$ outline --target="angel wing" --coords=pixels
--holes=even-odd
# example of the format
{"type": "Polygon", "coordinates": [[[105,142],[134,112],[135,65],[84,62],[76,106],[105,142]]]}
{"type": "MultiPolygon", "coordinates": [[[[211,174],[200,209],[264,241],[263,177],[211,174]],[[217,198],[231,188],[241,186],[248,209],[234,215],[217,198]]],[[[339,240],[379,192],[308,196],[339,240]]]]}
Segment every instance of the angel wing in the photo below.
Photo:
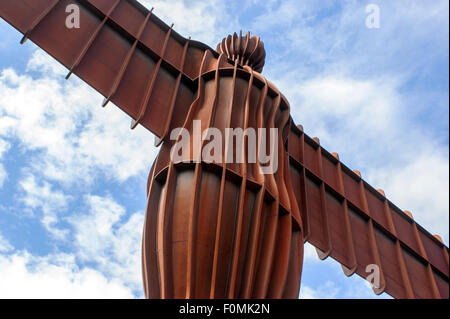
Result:
{"type": "Polygon", "coordinates": [[[157,136],[160,142],[171,128],[183,125],[182,119],[171,120],[176,108],[177,113],[186,114],[189,106],[195,98],[197,87],[196,81],[205,51],[210,50],[213,55],[218,55],[215,51],[204,44],[184,38],[163,22],[149,10],[134,0],[32,0],[2,0],[0,6],[0,16],[24,35],[22,41],[31,40],[70,70],[66,78],[74,73],[105,97],[103,107],[110,101],[120,108],[132,118],[132,129],[141,124],[157,136]],[[66,24],[74,4],[79,12],[79,29],[66,24]]]}
{"type": "Polygon", "coordinates": [[[384,291],[395,298],[449,298],[449,259],[448,248],[441,241],[415,222],[409,212],[402,211],[386,198],[383,190],[376,190],[363,180],[359,172],[351,170],[342,163],[336,153],[331,154],[321,147],[318,139],[312,139],[291,121],[288,150],[290,161],[291,179],[302,216],[305,237],[304,239],[316,247],[319,256],[322,260],[329,256],[341,263],[344,273],[349,276],[355,273],[364,278],[368,278],[374,271],[373,265],[378,266],[380,277],[379,284],[374,286],[375,293],[380,294],[384,291]]]}

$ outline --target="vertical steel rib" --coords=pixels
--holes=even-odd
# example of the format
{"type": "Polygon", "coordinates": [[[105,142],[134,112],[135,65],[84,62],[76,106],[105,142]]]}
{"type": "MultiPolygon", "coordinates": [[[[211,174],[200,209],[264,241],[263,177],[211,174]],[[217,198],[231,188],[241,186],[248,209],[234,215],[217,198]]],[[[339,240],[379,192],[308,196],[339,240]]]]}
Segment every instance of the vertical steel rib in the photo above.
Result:
{"type": "MultiPolygon", "coordinates": [[[[249,239],[249,249],[248,258],[246,266],[244,278],[242,286],[242,298],[252,298],[253,286],[256,275],[256,261],[258,249],[258,240],[260,236],[261,226],[261,221],[263,208],[265,189],[265,178],[261,174],[259,156],[259,152],[257,152],[256,157],[257,157],[255,165],[257,166],[256,175],[257,173],[257,180],[261,183],[261,187],[258,192],[255,203],[256,203],[255,210],[255,219],[253,227],[253,231],[249,239]]],[[[261,76],[264,86],[260,98],[257,111],[257,128],[264,127],[263,121],[264,117],[264,110],[268,94],[268,90],[269,86],[265,78],[261,76]]]]}
{"type": "MultiPolygon", "coordinates": [[[[219,198],[218,207],[218,213],[216,227],[216,233],[214,247],[213,263],[212,270],[211,280],[210,293],[210,298],[215,298],[215,288],[217,273],[220,242],[220,233],[223,205],[224,192],[226,180],[226,169],[222,170],[219,198]]],[[[224,166],[226,165],[224,162],[224,166]]]]}
{"type": "Polygon", "coordinates": [[[169,195],[173,195],[173,191],[174,175],[176,174],[175,169],[173,162],[172,161],[169,167],[166,181],[165,186],[163,190],[161,203],[163,204],[163,207],[158,210],[157,225],[157,236],[158,264],[160,279],[161,298],[164,299],[174,297],[171,295],[174,288],[170,286],[171,275],[166,272],[167,261],[166,260],[166,255],[171,253],[170,249],[167,248],[168,244],[166,241],[166,237],[170,234],[166,234],[165,227],[166,219],[168,214],[170,214],[169,210],[172,203],[168,198],[169,195]]]}
{"type": "Polygon", "coordinates": [[[114,95],[121,82],[133,54],[134,53],[141,36],[144,30],[147,25],[150,18],[154,9],[153,7],[148,13],[142,24],[139,29],[138,33],[134,42],[123,62],[119,71],[110,89],[109,94],[105,98],[102,104],[104,108],[114,95]]]}
{"type": "MultiPolygon", "coordinates": [[[[211,111],[209,115],[208,122],[206,127],[210,127],[214,119],[215,113],[217,109],[217,105],[219,101],[220,77],[220,69],[221,65],[224,61],[225,57],[224,55],[220,55],[216,62],[216,66],[214,78],[214,99],[211,111]]],[[[198,154],[196,167],[200,165],[201,154],[199,154],[198,154]]],[[[220,192],[223,199],[223,188],[222,187],[223,185],[221,180],[221,188],[220,192]]],[[[203,151],[203,147],[206,141],[202,141],[202,146],[200,150],[199,149],[200,153],[203,151]]],[[[191,214],[195,214],[193,213],[197,210],[195,206],[191,214]]],[[[212,275],[211,282],[213,281],[215,275],[212,275]]],[[[193,294],[197,297],[197,292],[193,294]]],[[[219,219],[215,222],[219,223],[219,219]]],[[[222,175],[222,180],[224,177],[222,175]]],[[[194,221],[194,225],[196,224],[194,221]]],[[[211,287],[210,292],[211,294],[211,287]]],[[[202,77],[202,75],[199,76],[202,77]]],[[[213,244],[216,245],[216,243],[213,244]]]]}
{"type": "Polygon", "coordinates": [[[238,63],[239,63],[241,55],[241,44],[242,40],[241,42],[242,36],[242,30],[240,30],[240,34],[238,38],[237,39],[237,46],[236,44],[237,48],[236,47],[237,56],[235,58],[238,63]]]}
{"type": "Polygon", "coordinates": [[[147,85],[147,88],[142,101],[136,120],[132,119],[130,124],[131,129],[135,129],[137,127],[144,116],[148,106],[149,101],[153,91],[153,89],[157,79],[161,64],[164,59],[164,57],[173,27],[172,23],[166,35],[160,57],[159,58],[153,74],[147,85]]]}
{"type": "MultiPolygon", "coordinates": [[[[442,298],[439,291],[433,272],[430,262],[430,260],[426,251],[424,248],[423,243],[419,235],[416,223],[413,221],[412,223],[414,235],[415,238],[419,247],[419,250],[423,257],[426,259],[427,263],[426,262],[427,273],[431,287],[433,295],[433,297],[437,299],[441,299],[442,298]]],[[[399,242],[398,238],[396,242],[399,242]]]]}
{"type": "Polygon", "coordinates": [[[436,282],[431,265],[428,261],[426,266],[428,278],[430,283],[433,296],[433,298],[437,299],[441,299],[442,298],[436,282]]]}
{"type": "MultiPolygon", "coordinates": [[[[237,228],[235,234],[235,243],[233,251],[232,268],[228,298],[235,298],[236,292],[236,280],[238,268],[240,247],[241,243],[242,225],[243,218],[247,184],[247,168],[246,147],[245,136],[243,133],[242,149],[242,154],[241,165],[242,181],[240,195],[238,215],[237,224],[237,228]]],[[[250,76],[247,93],[245,104],[244,115],[244,126],[243,130],[246,131],[248,127],[249,115],[251,92],[253,87],[253,83],[254,75],[253,70],[249,69],[250,76]]]]}
{"type": "Polygon", "coordinates": [[[347,236],[347,244],[348,250],[350,254],[350,267],[348,268],[341,264],[345,274],[349,276],[355,273],[357,268],[357,264],[356,253],[353,240],[353,235],[350,220],[348,209],[348,203],[342,176],[342,166],[340,161],[338,157],[337,170],[339,189],[344,198],[343,204],[344,208],[344,218],[347,236]]]}
{"type": "Polygon", "coordinates": [[[66,75],[65,79],[68,80],[75,70],[79,65],[85,56],[87,52],[92,45],[95,40],[106,23],[110,16],[121,0],[116,0],[115,2],[108,12],[105,16],[101,23],[99,24],[94,32],[91,36],[86,43],[75,61],[71,67],[68,74],[66,75]]]}
{"type": "MultiPolygon", "coordinates": [[[[266,217],[268,222],[267,233],[263,234],[267,237],[262,239],[259,245],[262,245],[266,238],[268,243],[266,247],[263,247],[264,253],[258,266],[261,275],[256,278],[258,285],[254,291],[254,298],[266,298],[269,286],[270,276],[272,267],[273,259],[279,215],[279,208],[280,204],[279,197],[278,188],[275,188],[276,193],[274,200],[271,204],[269,215],[266,217]]],[[[275,116],[281,105],[281,97],[280,92],[276,90],[276,97],[268,118],[266,128],[270,129],[275,127],[275,116]]],[[[268,176],[269,178],[273,178],[273,176],[268,176]]]]}
{"type": "Polygon", "coordinates": [[[448,251],[445,245],[443,245],[442,250],[443,248],[443,253],[445,261],[447,265],[447,269],[449,266],[449,256],[448,251]]]}
{"type": "Polygon", "coordinates": [[[199,72],[198,83],[197,97],[196,98],[191,104],[188,111],[186,118],[186,119],[183,124],[182,128],[186,129],[188,125],[192,123],[193,119],[201,100],[203,99],[205,90],[204,85],[203,73],[207,71],[206,70],[208,63],[212,56],[212,54],[208,49],[203,55],[203,56],[199,72]]]}
{"type": "Polygon", "coordinates": [[[52,11],[54,7],[58,4],[59,0],[54,0],[49,6],[45,8],[43,12],[33,20],[33,21],[29,27],[24,33],[23,37],[20,42],[20,44],[24,44],[26,41],[30,36],[33,31],[44,18],[52,11]]]}
{"type": "Polygon", "coordinates": [[[202,168],[200,163],[196,163],[195,168],[193,185],[192,198],[192,202],[189,211],[188,239],[187,263],[186,264],[187,268],[186,277],[186,291],[185,295],[187,299],[194,298],[195,296],[195,271],[194,273],[196,257],[195,256],[196,252],[195,245],[196,212],[198,211],[198,204],[201,185],[202,168]]]}
{"type": "Polygon", "coordinates": [[[321,214],[323,218],[323,225],[322,225],[326,247],[326,251],[321,251],[316,248],[316,250],[320,259],[325,259],[331,254],[332,250],[332,246],[330,229],[328,211],[326,200],[325,181],[324,183],[323,169],[322,148],[319,143],[317,150],[316,149],[317,154],[317,158],[319,171],[319,176],[321,181],[320,186],[321,210],[321,214]]]}
{"type": "MultiPolygon", "coordinates": [[[[195,215],[200,187],[201,177],[201,166],[196,162],[194,178],[193,201],[189,210],[188,240],[188,248],[186,270],[186,298],[193,298],[195,295],[195,288],[193,284],[195,281],[195,275],[194,271],[195,267],[195,229],[195,215]]],[[[183,127],[186,128],[188,124],[192,122],[192,118],[200,101],[203,99],[204,91],[204,81],[202,75],[203,74],[208,55],[208,51],[206,51],[202,60],[199,72],[199,86],[197,99],[192,104],[183,127]]]]}
{"type": "MultiPolygon", "coordinates": [[[[214,245],[213,262],[211,275],[210,298],[215,298],[215,288],[217,276],[217,271],[219,260],[219,253],[221,238],[221,230],[223,210],[226,179],[227,171],[227,163],[226,159],[227,153],[227,140],[225,137],[225,144],[223,158],[221,177],[221,183],[219,195],[218,210],[216,225],[216,232],[214,245]]],[[[215,97],[213,109],[211,113],[210,122],[208,126],[209,128],[213,120],[213,116],[217,110],[219,83],[219,78],[220,62],[225,59],[225,55],[221,54],[217,63],[215,85],[215,97]]],[[[229,114],[226,127],[230,127],[235,94],[235,87],[237,71],[237,63],[235,63],[233,73],[232,93],[229,108],[229,114]]]]}
{"type": "Polygon", "coordinates": [[[304,156],[305,152],[305,135],[302,130],[302,134],[300,138],[300,152],[302,168],[300,174],[300,184],[302,188],[301,196],[303,213],[303,217],[306,225],[304,225],[305,230],[304,233],[304,243],[308,240],[311,234],[310,224],[309,221],[308,198],[306,184],[307,183],[306,178],[306,172],[304,156]]]}
{"type": "MultiPolygon", "coordinates": [[[[215,294],[215,287],[217,271],[218,257],[220,242],[220,229],[222,216],[223,204],[224,193],[226,178],[226,165],[225,160],[222,167],[221,181],[219,193],[218,214],[216,222],[216,234],[214,243],[213,262],[211,273],[210,292],[209,291],[210,298],[214,298],[215,294]]],[[[215,112],[217,111],[218,97],[219,99],[220,76],[219,72],[220,72],[221,63],[224,59],[226,55],[222,54],[218,58],[215,72],[214,95],[214,99],[212,109],[208,121],[207,127],[211,127],[211,125],[215,117],[215,112]]],[[[234,91],[234,82],[233,84],[233,94],[231,99],[230,112],[231,113],[233,103],[234,91]]],[[[235,64],[234,73],[234,78],[235,80],[237,66],[235,64]]],[[[203,148],[203,144],[200,151],[202,152],[203,148]]]]}
{"type": "Polygon", "coordinates": [[[387,221],[387,225],[391,234],[393,234],[395,238],[395,246],[398,263],[400,267],[400,270],[402,278],[403,284],[406,290],[406,294],[408,298],[414,298],[410,276],[409,276],[402,251],[402,250],[396,229],[393,220],[392,215],[387,199],[383,195],[384,213],[387,221]]]}
{"type": "Polygon", "coordinates": [[[380,287],[372,287],[376,294],[381,294],[385,289],[386,284],[385,280],[384,273],[378,248],[376,242],[374,230],[373,222],[368,203],[366,196],[364,183],[362,179],[359,180],[361,201],[362,201],[364,211],[369,218],[368,224],[369,230],[368,237],[371,249],[372,256],[375,262],[378,266],[380,271],[380,287]]]}
{"type": "Polygon", "coordinates": [[[240,240],[242,229],[242,222],[244,210],[245,197],[246,191],[246,183],[247,181],[245,177],[243,177],[241,182],[239,200],[238,213],[238,217],[236,222],[237,226],[234,236],[233,255],[232,258],[231,273],[229,279],[228,294],[227,298],[235,298],[235,293],[236,281],[238,266],[239,256],[240,240]]]}
{"type": "MultiPolygon", "coordinates": [[[[148,216],[147,215],[144,221],[143,231],[142,248],[142,267],[143,277],[144,293],[147,299],[148,298],[150,297],[149,285],[148,284],[149,281],[148,268],[147,266],[148,262],[147,258],[150,254],[147,253],[147,236],[146,238],[148,224],[147,220],[148,216]]],[[[149,200],[152,188],[155,182],[155,179],[152,179],[148,189],[147,198],[146,213],[149,209],[150,202],[149,200]]],[[[154,173],[155,165],[153,163],[150,173],[151,177],[154,173]]]]}
{"type": "MultiPolygon", "coordinates": [[[[276,258],[274,258],[273,263],[270,284],[270,288],[267,297],[270,298],[282,298],[288,275],[290,259],[292,257],[290,253],[291,252],[292,238],[293,233],[292,228],[292,220],[296,205],[293,193],[292,192],[292,186],[287,187],[287,194],[289,198],[290,206],[290,212],[283,216],[279,215],[278,229],[277,240],[277,250],[278,254],[276,258]]],[[[289,166],[289,162],[287,153],[283,153],[283,170],[282,170],[286,183],[290,184],[289,166]]]]}
{"type": "Polygon", "coordinates": [[[248,49],[248,46],[250,38],[250,34],[248,31],[246,34],[245,40],[245,44],[243,52],[245,52],[242,54],[241,61],[241,65],[247,64],[246,61],[246,53],[248,49]]]}
{"type": "MultiPolygon", "coordinates": [[[[175,87],[172,94],[171,101],[169,108],[168,114],[164,123],[163,129],[163,133],[159,139],[160,140],[155,143],[155,146],[159,146],[163,141],[167,135],[170,127],[170,125],[172,118],[174,109],[176,104],[180,86],[182,76],[182,72],[180,71],[177,77],[175,87]]],[[[190,40],[191,38],[189,37],[185,44],[182,57],[181,60],[181,69],[184,69],[185,62],[186,60],[187,50],[189,46],[190,40]]]]}
{"type": "Polygon", "coordinates": [[[406,297],[409,299],[413,299],[414,297],[414,293],[412,287],[411,281],[409,277],[406,265],[403,256],[402,249],[397,238],[395,246],[397,257],[397,258],[400,268],[401,275],[403,283],[405,290],[406,297]]]}
{"type": "MultiPolygon", "coordinates": [[[[432,285],[432,291],[435,299],[436,298],[440,299],[442,298],[438,288],[437,285],[430,262],[431,262],[426,251],[424,247],[423,242],[419,234],[419,229],[418,231],[417,225],[415,221],[413,221],[412,224],[413,228],[414,236],[419,247],[419,250],[421,254],[427,261],[427,271],[431,285],[432,285]]],[[[444,253],[444,259],[445,257],[445,253],[447,253],[447,268],[448,266],[448,254],[446,249],[444,245],[443,249],[444,253]]]]}

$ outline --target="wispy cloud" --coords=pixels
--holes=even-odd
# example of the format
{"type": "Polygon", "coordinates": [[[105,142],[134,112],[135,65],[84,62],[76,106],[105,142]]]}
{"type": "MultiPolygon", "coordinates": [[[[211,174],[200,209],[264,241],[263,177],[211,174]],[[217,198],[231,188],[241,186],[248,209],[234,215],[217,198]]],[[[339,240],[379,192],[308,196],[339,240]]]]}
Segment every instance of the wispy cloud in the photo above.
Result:
{"type": "Polygon", "coordinates": [[[1,233],[0,234],[0,253],[4,253],[12,250],[13,248],[13,247],[6,238],[5,239],[1,233]]]}
{"type": "Polygon", "coordinates": [[[329,281],[327,281],[322,285],[316,288],[312,288],[307,286],[302,287],[301,292],[299,298],[302,299],[334,299],[338,297],[339,295],[339,289],[333,282],[329,281]]]}
{"type": "Polygon", "coordinates": [[[21,199],[26,207],[36,212],[38,211],[42,211],[42,215],[40,219],[46,230],[52,234],[58,240],[64,239],[68,232],[66,229],[62,229],[58,227],[59,215],[66,211],[68,206],[68,202],[71,197],[59,190],[55,190],[49,183],[44,181],[42,184],[38,184],[34,175],[30,175],[20,182],[20,187],[24,193],[21,199]]]}
{"type": "Polygon", "coordinates": [[[75,261],[73,256],[65,254],[59,254],[42,257],[35,256],[27,252],[20,252],[9,255],[0,255],[0,281],[1,285],[0,294],[0,298],[54,298],[58,299],[73,298],[132,298],[133,295],[130,289],[124,286],[115,279],[108,279],[100,272],[89,267],[79,268],[75,261]]]}
{"type": "MultiPolygon", "coordinates": [[[[7,152],[11,145],[2,139],[0,139],[0,160],[2,159],[3,154],[7,152]]],[[[7,173],[0,161],[0,190],[2,188],[3,184],[7,177],[7,173]]]]}
{"type": "Polygon", "coordinates": [[[152,1],[148,0],[143,0],[142,3],[149,8],[154,7],[156,15],[168,24],[174,23],[174,29],[179,33],[185,37],[190,37],[194,40],[200,41],[207,44],[215,49],[216,45],[230,32],[238,31],[233,29],[238,27],[238,16],[228,8],[230,4],[226,1],[217,0],[197,1],[173,0],[169,1],[159,0],[152,1]]]}
{"type": "Polygon", "coordinates": [[[153,137],[149,132],[140,127],[131,133],[129,126],[129,118],[114,106],[101,109],[101,97],[86,85],[75,79],[69,82],[62,82],[60,76],[64,70],[41,51],[36,51],[30,61],[28,70],[37,72],[36,77],[26,74],[19,75],[12,69],[3,70],[0,74],[0,108],[4,114],[0,119],[0,136],[16,139],[26,151],[36,151],[29,165],[43,174],[46,178],[69,185],[76,182],[91,183],[94,177],[100,172],[115,180],[123,181],[148,169],[156,154],[156,149],[152,145],[153,137]]]}
{"type": "Polygon", "coordinates": [[[141,285],[142,283],[140,259],[141,255],[141,243],[144,218],[143,212],[137,212],[132,214],[127,217],[125,208],[115,202],[112,198],[89,195],[85,197],[85,201],[87,208],[87,213],[73,214],[70,221],[74,228],[74,243],[77,252],[77,256],[84,262],[95,263],[97,268],[112,278],[118,278],[135,291],[141,291],[141,285]]]}

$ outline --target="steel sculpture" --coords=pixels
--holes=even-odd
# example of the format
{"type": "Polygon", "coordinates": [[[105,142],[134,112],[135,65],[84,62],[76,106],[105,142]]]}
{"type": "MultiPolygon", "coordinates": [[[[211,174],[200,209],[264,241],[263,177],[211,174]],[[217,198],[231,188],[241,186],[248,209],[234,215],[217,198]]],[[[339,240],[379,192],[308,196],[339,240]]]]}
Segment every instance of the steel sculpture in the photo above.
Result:
{"type": "MultiPolygon", "coordinates": [[[[398,208],[386,198],[383,192],[368,185],[357,171],[353,171],[340,162],[338,155],[322,148],[317,138],[310,138],[290,117],[288,102],[275,86],[261,75],[265,56],[263,42],[256,36],[234,34],[224,39],[215,50],[201,43],[182,37],[135,0],[0,0],[0,16],[24,35],[22,41],[31,40],[69,69],[68,76],[76,74],[105,97],[103,107],[111,101],[132,118],[131,129],[140,124],[156,135],[161,149],[148,178],[148,201],[142,249],[142,260],[145,295],[150,298],[297,298],[300,286],[304,241],[314,244],[321,260],[330,256],[341,264],[346,275],[356,274],[367,278],[366,265],[376,264],[380,270],[380,284],[373,289],[378,294],[385,292],[396,298],[449,298],[449,264],[448,249],[437,236],[433,236],[414,221],[411,214],[398,208]],[[222,132],[227,128],[275,128],[278,133],[278,170],[272,174],[261,174],[261,162],[249,163],[245,149],[242,153],[242,163],[211,163],[197,160],[202,149],[193,152],[181,162],[172,162],[170,152],[175,142],[170,136],[174,129],[181,127],[194,134],[193,122],[201,119],[202,130],[212,126],[222,132]],[[80,8],[81,27],[69,29],[65,25],[67,6],[72,4],[80,8]]],[[[224,141],[225,150],[231,145],[224,141]]]]}

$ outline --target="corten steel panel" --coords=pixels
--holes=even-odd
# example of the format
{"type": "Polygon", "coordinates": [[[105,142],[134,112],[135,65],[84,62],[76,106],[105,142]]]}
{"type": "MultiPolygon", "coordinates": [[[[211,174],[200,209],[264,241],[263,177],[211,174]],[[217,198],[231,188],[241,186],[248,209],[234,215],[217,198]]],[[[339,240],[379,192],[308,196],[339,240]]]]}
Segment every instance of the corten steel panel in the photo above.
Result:
{"type": "MultiPolygon", "coordinates": [[[[154,298],[188,297],[193,298],[250,298],[297,298],[300,284],[304,241],[308,241],[317,247],[320,258],[332,257],[341,263],[345,273],[367,277],[366,265],[377,264],[381,271],[380,286],[373,289],[377,293],[386,292],[397,298],[448,298],[449,264],[447,247],[421,227],[411,218],[339,161],[338,155],[329,153],[320,146],[319,140],[309,137],[289,119],[289,104],[279,91],[257,72],[263,69],[265,53],[259,37],[228,36],[217,46],[218,53],[202,43],[183,38],[135,0],[1,0],[0,16],[24,34],[22,42],[29,38],[69,69],[69,75],[76,74],[104,96],[104,107],[110,100],[132,118],[131,128],[141,124],[157,136],[162,147],[149,175],[147,212],[143,240],[143,277],[146,296],[154,298]],[[227,128],[277,128],[279,132],[278,172],[266,175],[261,174],[259,164],[248,163],[248,151],[242,151],[243,163],[210,164],[203,162],[189,164],[172,162],[169,155],[173,142],[167,136],[174,127],[183,127],[192,133],[194,120],[202,120],[202,129],[215,126],[222,132],[227,128]],[[80,29],[65,28],[66,8],[70,3],[79,5],[82,23],[80,29]]],[[[191,161],[199,155],[192,152],[185,160],[191,161]]],[[[223,154],[227,147],[223,139],[223,154]]]]}

